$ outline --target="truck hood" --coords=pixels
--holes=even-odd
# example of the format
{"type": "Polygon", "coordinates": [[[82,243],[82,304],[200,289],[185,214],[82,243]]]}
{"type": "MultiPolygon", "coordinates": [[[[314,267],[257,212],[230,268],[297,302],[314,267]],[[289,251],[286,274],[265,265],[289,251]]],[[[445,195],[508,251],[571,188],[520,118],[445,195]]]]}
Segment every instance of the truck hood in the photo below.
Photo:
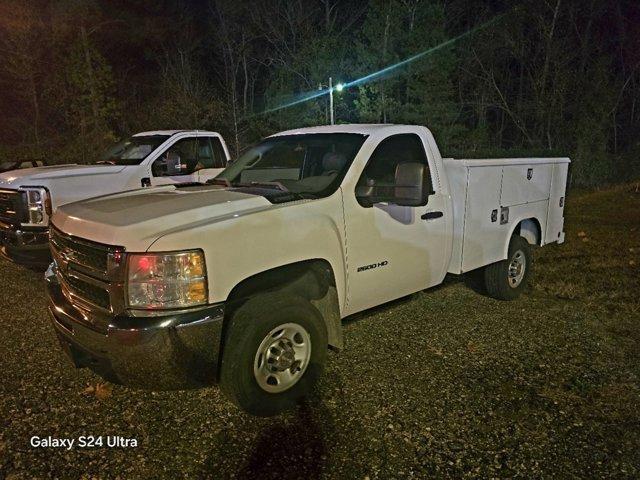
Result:
{"type": "Polygon", "coordinates": [[[22,186],[48,186],[51,180],[62,178],[85,176],[118,174],[127,166],[105,165],[85,165],[67,164],[69,165],[47,166],[23,169],[13,170],[0,174],[0,188],[18,188],[22,186]]]}
{"type": "Polygon", "coordinates": [[[184,187],[164,186],[95,198],[87,201],[73,203],[60,207],[55,213],[52,219],[54,226],[65,233],[104,244],[122,246],[129,251],[146,251],[155,240],[166,234],[197,226],[234,218],[274,207],[271,203],[262,196],[227,190],[219,186],[206,186],[184,187]]]}

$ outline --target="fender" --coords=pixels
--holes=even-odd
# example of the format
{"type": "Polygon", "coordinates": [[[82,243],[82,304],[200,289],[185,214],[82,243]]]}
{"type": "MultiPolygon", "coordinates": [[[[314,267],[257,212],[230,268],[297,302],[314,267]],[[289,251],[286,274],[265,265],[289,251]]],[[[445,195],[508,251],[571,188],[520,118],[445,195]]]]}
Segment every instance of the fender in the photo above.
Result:
{"type": "Polygon", "coordinates": [[[542,228],[540,220],[536,217],[529,217],[527,218],[520,218],[514,225],[511,229],[503,251],[503,259],[508,258],[508,251],[511,237],[524,225],[527,225],[527,233],[523,236],[531,245],[543,245],[542,240],[544,237],[544,232],[542,228]],[[534,228],[538,231],[534,233],[530,227],[534,228]],[[531,241],[534,234],[536,238],[534,242],[531,241]]]}
{"type": "Polygon", "coordinates": [[[339,189],[332,195],[325,198],[272,205],[257,212],[239,213],[228,219],[166,234],[150,245],[149,251],[170,251],[193,248],[196,244],[204,250],[209,281],[209,303],[226,301],[235,287],[247,279],[273,269],[287,265],[321,259],[329,264],[333,272],[340,313],[344,310],[347,287],[347,257],[342,208],[342,195],[339,189]]]}
{"type": "Polygon", "coordinates": [[[311,304],[317,308],[324,320],[327,331],[328,342],[329,346],[336,350],[341,350],[343,346],[343,340],[339,301],[336,289],[334,272],[329,262],[323,259],[312,259],[278,267],[254,275],[244,280],[234,287],[228,296],[225,307],[227,316],[254,295],[263,292],[277,291],[287,293],[307,299],[311,304]]]}

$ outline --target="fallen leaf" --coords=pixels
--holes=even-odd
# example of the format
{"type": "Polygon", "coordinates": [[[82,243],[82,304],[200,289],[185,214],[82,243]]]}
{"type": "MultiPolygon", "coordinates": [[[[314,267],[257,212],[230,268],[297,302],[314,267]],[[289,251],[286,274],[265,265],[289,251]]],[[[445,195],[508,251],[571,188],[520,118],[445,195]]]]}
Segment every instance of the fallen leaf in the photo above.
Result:
{"type": "Polygon", "coordinates": [[[95,392],[95,388],[93,385],[89,385],[83,390],[82,394],[89,395],[94,393],[95,392]]]}
{"type": "Polygon", "coordinates": [[[579,231],[581,232],[578,232],[577,236],[581,238],[585,237],[588,235],[583,231],[579,231]]]}
{"type": "Polygon", "coordinates": [[[443,351],[441,349],[433,347],[428,347],[428,351],[434,354],[434,355],[441,356],[443,355],[443,351]]]}
{"type": "Polygon", "coordinates": [[[587,237],[583,237],[582,240],[584,242],[589,242],[589,239],[587,237]]]}
{"type": "Polygon", "coordinates": [[[467,350],[471,353],[476,353],[477,351],[477,347],[473,342],[469,342],[467,345],[467,350]]]}
{"type": "Polygon", "coordinates": [[[102,400],[110,397],[112,392],[112,386],[108,384],[104,383],[98,383],[96,386],[95,390],[95,394],[97,398],[102,400]]]}
{"type": "Polygon", "coordinates": [[[636,264],[637,263],[633,260],[630,260],[629,263],[630,266],[635,266],[636,264]]]}

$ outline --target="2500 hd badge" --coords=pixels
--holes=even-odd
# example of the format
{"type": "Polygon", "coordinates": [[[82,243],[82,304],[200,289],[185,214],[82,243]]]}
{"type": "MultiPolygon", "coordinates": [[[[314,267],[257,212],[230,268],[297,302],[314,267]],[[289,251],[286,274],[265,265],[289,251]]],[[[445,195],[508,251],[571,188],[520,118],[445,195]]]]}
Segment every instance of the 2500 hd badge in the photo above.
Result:
{"type": "Polygon", "coordinates": [[[358,267],[356,272],[360,272],[377,268],[387,266],[389,262],[386,260],[380,262],[364,266],[358,267]]]}
{"type": "Polygon", "coordinates": [[[67,450],[71,450],[75,447],[82,448],[97,448],[101,447],[114,448],[135,448],[139,445],[137,439],[111,435],[105,436],[98,436],[89,435],[85,436],[80,436],[76,438],[60,438],[49,436],[45,437],[33,436],[30,439],[30,445],[35,448],[63,448],[67,450]]]}

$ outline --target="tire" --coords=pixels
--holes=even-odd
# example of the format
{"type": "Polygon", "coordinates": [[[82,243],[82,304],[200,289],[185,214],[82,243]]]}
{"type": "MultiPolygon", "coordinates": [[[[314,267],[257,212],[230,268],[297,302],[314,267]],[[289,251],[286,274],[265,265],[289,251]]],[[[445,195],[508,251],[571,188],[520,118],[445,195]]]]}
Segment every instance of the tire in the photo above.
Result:
{"type": "Polygon", "coordinates": [[[328,348],[326,328],[321,314],[310,302],[298,296],[275,293],[265,293],[250,299],[233,313],[227,325],[221,365],[220,382],[223,392],[238,406],[249,413],[260,416],[275,415],[294,406],[310,392],[323,370],[328,348]]]}
{"type": "Polygon", "coordinates": [[[525,289],[532,272],[533,264],[530,244],[522,237],[514,235],[510,241],[507,259],[487,266],[484,271],[484,284],[487,294],[494,298],[507,301],[516,299],[525,289]]]}

